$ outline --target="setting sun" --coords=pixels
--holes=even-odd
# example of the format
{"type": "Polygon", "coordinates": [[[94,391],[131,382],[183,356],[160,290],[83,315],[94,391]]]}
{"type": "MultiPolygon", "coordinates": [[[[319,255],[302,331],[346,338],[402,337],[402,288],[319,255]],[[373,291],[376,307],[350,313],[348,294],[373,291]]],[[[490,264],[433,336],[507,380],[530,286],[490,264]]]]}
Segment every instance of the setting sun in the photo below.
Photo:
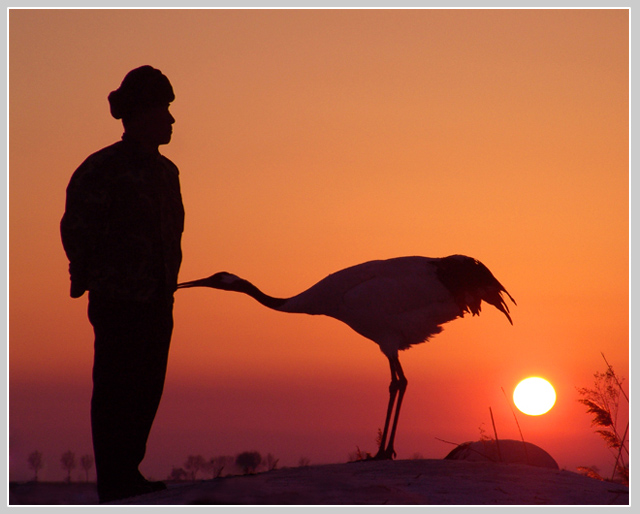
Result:
{"type": "Polygon", "coordinates": [[[523,380],[516,386],[513,396],[514,402],[519,410],[524,413],[530,415],[540,415],[549,411],[555,403],[556,399],[556,394],[554,388],[547,380],[537,377],[530,377],[523,380]]]}

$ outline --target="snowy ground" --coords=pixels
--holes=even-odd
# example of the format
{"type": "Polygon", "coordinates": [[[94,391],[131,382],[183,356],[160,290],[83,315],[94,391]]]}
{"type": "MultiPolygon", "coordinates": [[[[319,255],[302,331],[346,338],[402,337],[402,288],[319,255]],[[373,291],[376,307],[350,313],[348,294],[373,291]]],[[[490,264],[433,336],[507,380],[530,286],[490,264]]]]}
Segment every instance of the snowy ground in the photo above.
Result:
{"type": "MultiPolygon", "coordinates": [[[[121,505],[629,505],[629,489],[622,485],[600,481],[567,471],[516,464],[423,459],[425,460],[371,461],[281,469],[252,475],[234,476],[188,483],[169,484],[168,490],[113,503],[121,505]]],[[[15,488],[11,504],[30,502],[15,488]]]]}

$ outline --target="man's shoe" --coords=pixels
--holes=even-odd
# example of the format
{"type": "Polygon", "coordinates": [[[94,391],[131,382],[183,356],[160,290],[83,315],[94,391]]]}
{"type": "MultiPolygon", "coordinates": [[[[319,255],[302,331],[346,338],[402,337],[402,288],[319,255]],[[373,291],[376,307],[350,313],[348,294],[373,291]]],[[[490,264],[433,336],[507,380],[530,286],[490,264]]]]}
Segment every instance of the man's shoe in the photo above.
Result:
{"type": "Polygon", "coordinates": [[[105,503],[121,500],[128,498],[163,490],[168,489],[165,483],[160,481],[154,482],[145,480],[140,482],[123,484],[117,487],[111,488],[105,491],[100,491],[99,496],[99,503],[105,503]]]}

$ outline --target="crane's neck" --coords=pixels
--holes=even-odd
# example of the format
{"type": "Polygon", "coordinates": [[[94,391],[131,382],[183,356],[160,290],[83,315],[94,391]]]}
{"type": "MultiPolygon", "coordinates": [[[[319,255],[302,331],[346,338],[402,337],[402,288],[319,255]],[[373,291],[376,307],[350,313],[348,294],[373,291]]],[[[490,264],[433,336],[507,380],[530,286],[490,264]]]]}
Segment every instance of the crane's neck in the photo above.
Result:
{"type": "Polygon", "coordinates": [[[251,283],[243,279],[239,279],[231,284],[232,290],[246,294],[250,296],[263,305],[274,310],[282,310],[289,299],[283,298],[275,298],[264,293],[251,283]]]}

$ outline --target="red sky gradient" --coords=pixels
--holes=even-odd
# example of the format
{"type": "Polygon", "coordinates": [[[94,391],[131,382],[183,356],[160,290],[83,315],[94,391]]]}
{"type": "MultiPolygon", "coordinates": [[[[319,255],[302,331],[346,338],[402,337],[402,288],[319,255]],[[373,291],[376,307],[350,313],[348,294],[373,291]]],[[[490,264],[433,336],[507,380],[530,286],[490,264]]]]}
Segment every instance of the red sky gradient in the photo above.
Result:
{"type": "MultiPolygon", "coordinates": [[[[9,478],[30,479],[26,458],[36,448],[45,454],[44,480],[61,480],[66,476],[59,463],[62,452],[91,453],[89,406],[91,391],[92,331],[86,316],[86,297],[72,301],[58,226],[70,175],[89,154],[120,139],[121,123],[110,117],[107,97],[129,70],[148,63],[168,75],[175,89],[173,142],[160,150],[179,166],[186,215],[181,280],[191,280],[224,270],[243,276],[274,296],[293,296],[333,271],[368,260],[407,255],[438,257],[461,252],[482,260],[516,299],[512,327],[498,311],[486,305],[481,316],[454,321],[440,335],[399,355],[409,381],[396,441],[397,458],[443,458],[456,444],[493,434],[489,409],[493,411],[499,438],[519,438],[510,394],[520,379],[539,374],[554,384],[559,399],[550,413],[537,417],[517,414],[524,438],[548,451],[564,469],[596,464],[607,474],[614,463],[578,399],[577,387],[591,387],[594,372],[606,370],[601,351],[621,377],[629,378],[629,10],[418,10],[13,10],[9,11],[9,478]]],[[[388,362],[375,345],[333,319],[277,313],[242,295],[194,288],[176,293],[175,327],[165,391],[141,471],[160,480],[193,453],[208,457],[250,450],[273,454],[289,467],[305,456],[313,463],[342,462],[357,448],[374,452],[377,429],[383,425],[388,392],[388,362]]]]}

